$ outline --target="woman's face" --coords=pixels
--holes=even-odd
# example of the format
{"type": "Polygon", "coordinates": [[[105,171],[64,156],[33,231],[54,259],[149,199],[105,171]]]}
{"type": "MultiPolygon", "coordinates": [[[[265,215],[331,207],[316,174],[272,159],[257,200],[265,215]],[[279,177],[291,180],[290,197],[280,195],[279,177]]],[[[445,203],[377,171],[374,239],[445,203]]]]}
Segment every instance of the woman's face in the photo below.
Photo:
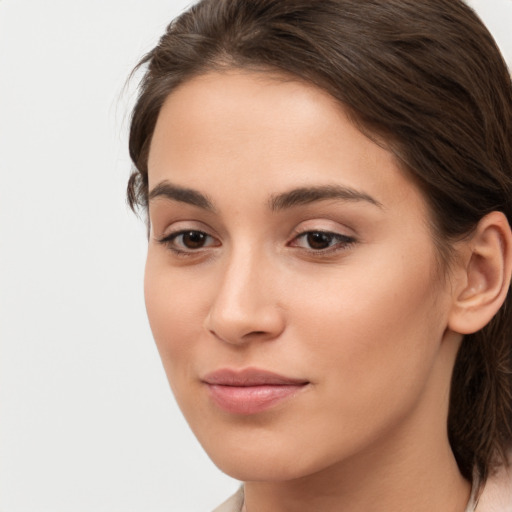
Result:
{"type": "Polygon", "coordinates": [[[194,433],[219,468],[242,480],[296,479],[383,449],[396,453],[404,445],[417,443],[438,426],[444,435],[453,349],[447,357],[447,319],[451,302],[448,284],[440,277],[424,198],[390,153],[361,134],[327,93],[301,82],[258,72],[210,73],[187,82],[171,94],[160,112],[149,155],[150,235],[145,281],[145,294],[149,321],[173,392],[194,433]]]}

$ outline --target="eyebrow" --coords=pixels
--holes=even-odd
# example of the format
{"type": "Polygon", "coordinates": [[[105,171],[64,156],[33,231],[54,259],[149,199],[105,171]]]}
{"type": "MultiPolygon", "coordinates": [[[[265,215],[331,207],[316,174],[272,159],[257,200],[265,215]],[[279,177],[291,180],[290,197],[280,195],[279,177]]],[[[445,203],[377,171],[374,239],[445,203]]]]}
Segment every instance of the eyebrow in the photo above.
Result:
{"type": "MultiPolygon", "coordinates": [[[[338,185],[322,185],[324,186],[302,187],[293,189],[286,192],[271,196],[269,203],[269,207],[274,212],[329,199],[335,199],[347,201],[363,201],[376,206],[382,209],[382,204],[371,196],[365,193],[352,188],[338,185]]],[[[175,185],[167,181],[162,181],[155,186],[148,194],[148,201],[160,197],[189,204],[215,213],[215,208],[211,200],[204,194],[196,190],[175,185]]]]}
{"type": "Polygon", "coordinates": [[[271,197],[269,203],[271,210],[276,211],[292,208],[297,206],[309,204],[318,201],[333,199],[337,199],[347,201],[364,201],[381,208],[383,207],[381,203],[366,193],[348,187],[336,185],[324,185],[326,186],[308,187],[303,187],[294,189],[271,197]]]}
{"type": "Polygon", "coordinates": [[[163,197],[167,199],[185,203],[210,211],[215,211],[213,204],[207,196],[193,189],[178,186],[166,181],[162,181],[155,186],[148,194],[148,201],[159,197],[163,197]]]}

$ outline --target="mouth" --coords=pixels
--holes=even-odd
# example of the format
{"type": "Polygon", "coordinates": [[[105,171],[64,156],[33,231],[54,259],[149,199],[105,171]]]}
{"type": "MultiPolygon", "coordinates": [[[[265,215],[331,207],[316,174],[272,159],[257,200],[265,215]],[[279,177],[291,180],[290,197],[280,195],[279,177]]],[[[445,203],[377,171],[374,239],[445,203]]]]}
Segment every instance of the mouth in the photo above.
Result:
{"type": "Polygon", "coordinates": [[[208,390],[210,398],[218,407],[227,412],[240,415],[250,415],[265,411],[282,402],[292,397],[302,390],[309,384],[308,380],[291,378],[263,370],[252,368],[247,368],[242,370],[221,369],[208,374],[202,379],[208,390]]]}

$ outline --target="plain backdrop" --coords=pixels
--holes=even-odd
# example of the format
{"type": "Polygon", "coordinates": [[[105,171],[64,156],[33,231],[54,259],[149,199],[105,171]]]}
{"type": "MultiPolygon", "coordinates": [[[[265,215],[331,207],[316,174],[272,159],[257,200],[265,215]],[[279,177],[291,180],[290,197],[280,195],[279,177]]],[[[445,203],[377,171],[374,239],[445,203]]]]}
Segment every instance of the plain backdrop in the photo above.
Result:
{"type": "MultiPolygon", "coordinates": [[[[124,193],[130,167],[126,139],[129,109],[134,100],[134,87],[124,89],[125,80],[138,59],[155,44],[168,22],[190,3],[182,0],[0,0],[0,512],[208,512],[236,489],[239,483],[219,473],[195,441],[172,398],[146,320],[142,292],[145,239],[144,226],[126,208],[124,193]]],[[[473,0],[473,4],[490,27],[511,64],[512,60],[512,0],[473,0]]]]}

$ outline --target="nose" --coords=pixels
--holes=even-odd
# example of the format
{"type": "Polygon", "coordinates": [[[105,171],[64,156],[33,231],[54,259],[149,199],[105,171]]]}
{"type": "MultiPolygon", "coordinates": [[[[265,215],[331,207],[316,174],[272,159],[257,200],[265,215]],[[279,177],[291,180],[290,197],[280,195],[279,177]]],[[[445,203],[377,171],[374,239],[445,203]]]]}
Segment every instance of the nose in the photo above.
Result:
{"type": "Polygon", "coordinates": [[[237,255],[233,254],[229,261],[224,262],[224,266],[219,276],[219,286],[213,299],[207,316],[205,326],[216,338],[231,344],[243,344],[253,340],[271,340],[277,338],[285,328],[285,310],[279,302],[276,275],[276,269],[272,270],[272,265],[262,256],[246,250],[237,255]]]}

